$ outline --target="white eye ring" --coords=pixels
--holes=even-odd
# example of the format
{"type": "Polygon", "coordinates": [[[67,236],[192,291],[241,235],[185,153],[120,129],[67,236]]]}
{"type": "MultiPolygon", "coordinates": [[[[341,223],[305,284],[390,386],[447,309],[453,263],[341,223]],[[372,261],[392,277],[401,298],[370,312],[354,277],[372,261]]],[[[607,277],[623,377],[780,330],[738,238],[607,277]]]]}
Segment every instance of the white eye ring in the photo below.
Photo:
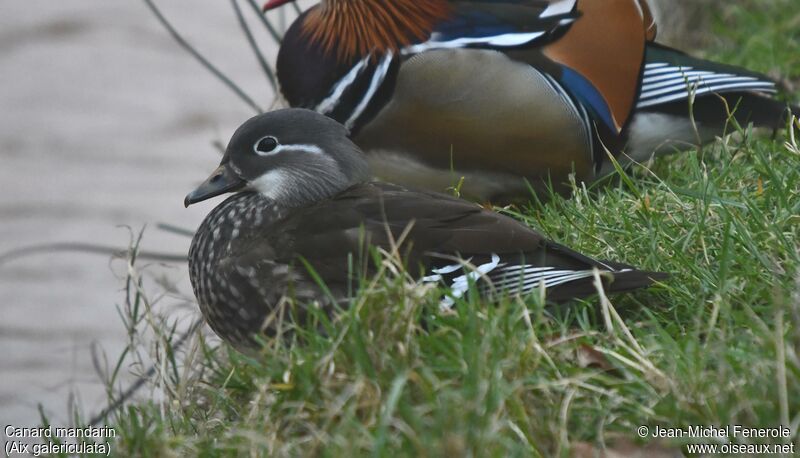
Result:
{"type": "Polygon", "coordinates": [[[263,156],[273,154],[279,150],[280,144],[276,138],[272,136],[265,136],[257,141],[253,146],[253,149],[256,155],[263,156]]]}

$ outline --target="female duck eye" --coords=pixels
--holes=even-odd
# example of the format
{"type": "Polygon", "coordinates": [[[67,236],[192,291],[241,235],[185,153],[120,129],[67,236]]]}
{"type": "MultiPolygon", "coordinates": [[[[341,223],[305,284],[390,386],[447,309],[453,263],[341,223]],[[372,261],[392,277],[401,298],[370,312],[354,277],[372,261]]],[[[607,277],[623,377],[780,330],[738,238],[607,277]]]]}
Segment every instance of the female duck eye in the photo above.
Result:
{"type": "Polygon", "coordinates": [[[268,137],[263,138],[256,143],[255,148],[256,153],[268,153],[273,151],[278,145],[277,140],[273,137],[268,137]]]}

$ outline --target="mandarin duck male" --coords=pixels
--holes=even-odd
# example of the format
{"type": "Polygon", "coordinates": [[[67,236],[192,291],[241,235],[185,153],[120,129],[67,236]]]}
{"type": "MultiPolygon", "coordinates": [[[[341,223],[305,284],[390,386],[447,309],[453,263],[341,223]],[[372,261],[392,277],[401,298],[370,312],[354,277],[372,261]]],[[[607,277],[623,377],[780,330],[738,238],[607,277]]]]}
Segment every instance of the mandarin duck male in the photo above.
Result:
{"type": "MultiPolygon", "coordinates": [[[[396,242],[409,270],[422,282],[436,282],[449,289],[439,306],[450,307],[474,285],[478,293],[492,298],[502,295],[525,295],[542,287],[548,300],[559,302],[595,293],[595,273],[600,274],[606,292],[620,292],[648,286],[665,274],[641,271],[620,263],[598,261],[549,240],[518,221],[448,195],[410,190],[393,184],[370,182],[364,153],[348,139],[346,128],[329,118],[309,110],[285,108],[249,119],[235,132],[218,169],[184,200],[186,206],[229,192],[236,193],[212,210],[198,228],[189,251],[190,278],[204,318],[218,335],[241,350],[255,345],[257,333],[274,331],[284,298],[293,296],[300,303],[327,306],[347,303],[349,291],[357,289],[359,275],[352,268],[361,264],[370,246],[392,251],[396,242]],[[324,293],[310,272],[309,267],[323,280],[328,290],[324,293]]],[[[303,309],[294,308],[295,320],[304,317],[303,309]]],[[[362,273],[370,273],[368,263],[362,273]]]]}
{"type": "MultiPolygon", "coordinates": [[[[300,15],[286,33],[278,55],[277,70],[282,93],[291,106],[313,109],[346,125],[356,143],[367,152],[374,173],[388,181],[443,190],[463,176],[466,195],[483,200],[528,196],[526,178],[536,190],[549,181],[558,188],[573,171],[578,181],[590,181],[614,170],[606,151],[625,160],[644,160],[654,154],[710,140],[722,134],[731,110],[739,123],[776,128],[785,125],[787,105],[770,97],[776,90],[774,82],[762,75],[743,69],[697,59],[654,42],[656,27],[645,0],[453,0],[325,0],[300,15]],[[690,117],[689,98],[693,99],[695,130],[690,117]]],[[[263,8],[269,10],[294,0],[270,0],[263,8]]]]}

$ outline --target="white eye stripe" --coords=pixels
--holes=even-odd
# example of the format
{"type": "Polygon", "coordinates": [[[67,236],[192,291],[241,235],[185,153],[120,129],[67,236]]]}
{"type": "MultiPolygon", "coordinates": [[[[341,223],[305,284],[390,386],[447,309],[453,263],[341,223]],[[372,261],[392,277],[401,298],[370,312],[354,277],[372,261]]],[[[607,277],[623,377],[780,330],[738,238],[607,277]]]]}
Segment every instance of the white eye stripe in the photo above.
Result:
{"type": "Polygon", "coordinates": [[[323,150],[317,145],[305,144],[290,144],[284,145],[279,143],[276,148],[268,152],[264,152],[258,151],[254,146],[254,151],[257,155],[262,157],[275,155],[280,153],[284,151],[294,151],[305,152],[315,154],[324,154],[323,150]]]}
{"type": "Polygon", "coordinates": [[[309,153],[323,155],[323,150],[319,146],[310,144],[290,144],[288,145],[280,145],[271,153],[278,153],[282,151],[300,151],[309,153]]]}

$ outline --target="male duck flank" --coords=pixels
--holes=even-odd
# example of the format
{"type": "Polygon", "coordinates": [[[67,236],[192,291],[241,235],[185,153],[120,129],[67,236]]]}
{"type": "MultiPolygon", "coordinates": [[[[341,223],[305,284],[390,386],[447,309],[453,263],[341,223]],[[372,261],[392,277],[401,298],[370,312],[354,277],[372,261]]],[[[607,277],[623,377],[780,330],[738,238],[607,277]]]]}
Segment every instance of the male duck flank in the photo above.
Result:
{"type": "MultiPolygon", "coordinates": [[[[465,195],[479,199],[502,200],[529,196],[525,178],[537,190],[550,181],[558,190],[573,171],[578,181],[591,181],[613,170],[606,149],[624,163],[710,140],[722,134],[731,110],[739,123],[776,128],[784,126],[788,105],[771,98],[777,87],[767,77],[744,69],[698,59],[655,42],[656,27],[645,0],[485,0],[481,1],[415,0],[324,0],[298,17],[284,37],[276,64],[282,93],[291,106],[309,108],[336,119],[350,129],[353,140],[367,153],[374,173],[389,181],[442,191],[463,176],[465,195]],[[693,107],[696,131],[689,115],[691,93],[695,96],[693,107]]],[[[271,0],[264,5],[266,11],[294,0],[271,0]]]]}
{"type": "Polygon", "coordinates": [[[287,108],[250,118],[234,133],[218,169],[184,200],[187,206],[228,192],[236,193],[209,213],[194,235],[189,254],[190,278],[203,315],[217,334],[238,348],[254,347],[253,335],[273,331],[284,297],[295,297],[297,305],[291,314],[302,321],[305,304],[317,303],[324,307],[346,303],[351,286],[357,287],[358,274],[347,266],[360,265],[369,246],[392,250],[393,241],[404,239],[399,250],[411,272],[422,282],[435,282],[449,288],[439,305],[450,308],[474,280],[478,292],[484,296],[524,295],[543,286],[550,301],[563,301],[595,293],[594,274],[598,270],[607,292],[620,292],[648,286],[664,274],[641,271],[623,264],[595,260],[549,240],[515,220],[466,201],[442,194],[414,191],[393,184],[368,182],[369,173],[363,152],[347,138],[347,129],[329,118],[309,110],[287,108]],[[324,282],[332,296],[323,293],[306,267],[310,266],[324,282]]]}

